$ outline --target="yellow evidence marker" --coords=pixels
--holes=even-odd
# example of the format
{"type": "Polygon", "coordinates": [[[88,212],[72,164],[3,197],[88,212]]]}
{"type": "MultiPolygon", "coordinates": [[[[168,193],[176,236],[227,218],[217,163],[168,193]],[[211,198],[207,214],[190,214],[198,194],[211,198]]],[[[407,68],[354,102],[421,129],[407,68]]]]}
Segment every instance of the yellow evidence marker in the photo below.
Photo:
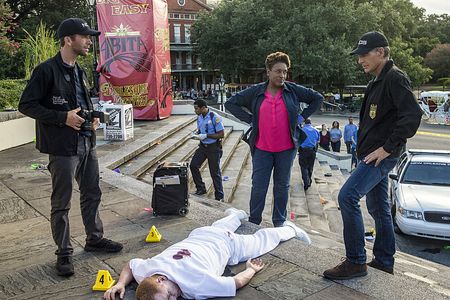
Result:
{"type": "Polygon", "coordinates": [[[149,233],[146,238],[146,242],[160,242],[160,241],[162,237],[160,233],[158,231],[154,225],[151,228],[149,233]]]}
{"type": "Polygon", "coordinates": [[[111,275],[108,270],[99,270],[97,276],[96,281],[93,287],[92,288],[93,291],[105,291],[112,287],[114,285],[115,281],[116,280],[113,280],[111,275]]]}

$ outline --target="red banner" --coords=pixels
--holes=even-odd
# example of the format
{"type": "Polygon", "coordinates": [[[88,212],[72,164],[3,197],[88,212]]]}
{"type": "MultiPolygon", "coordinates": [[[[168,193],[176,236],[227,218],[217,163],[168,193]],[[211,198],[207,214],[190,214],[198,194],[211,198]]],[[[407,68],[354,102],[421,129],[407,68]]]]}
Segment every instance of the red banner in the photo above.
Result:
{"type": "Polygon", "coordinates": [[[122,101],[133,105],[135,119],[157,120],[170,116],[172,109],[172,91],[168,18],[167,2],[163,0],[137,0],[133,1],[123,0],[97,0],[97,14],[99,30],[101,34],[99,38],[100,48],[100,61],[98,70],[101,74],[100,79],[100,99],[106,101],[110,100],[114,102],[122,101]]]}

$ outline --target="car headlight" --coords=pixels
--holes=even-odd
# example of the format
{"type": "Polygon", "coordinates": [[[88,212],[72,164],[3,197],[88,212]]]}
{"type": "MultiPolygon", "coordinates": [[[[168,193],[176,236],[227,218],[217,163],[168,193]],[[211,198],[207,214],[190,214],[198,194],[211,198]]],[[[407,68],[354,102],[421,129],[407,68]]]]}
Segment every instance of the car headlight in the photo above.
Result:
{"type": "Polygon", "coordinates": [[[401,215],[406,218],[421,220],[423,220],[423,216],[422,212],[417,211],[407,210],[401,207],[399,207],[398,210],[401,215]]]}

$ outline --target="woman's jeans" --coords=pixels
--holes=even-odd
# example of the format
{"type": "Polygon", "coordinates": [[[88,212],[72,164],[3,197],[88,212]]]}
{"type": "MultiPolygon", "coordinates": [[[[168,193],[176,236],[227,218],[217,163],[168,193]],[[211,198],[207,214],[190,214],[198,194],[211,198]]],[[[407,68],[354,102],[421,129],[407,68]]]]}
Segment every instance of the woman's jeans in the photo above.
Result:
{"type": "Polygon", "coordinates": [[[331,142],[331,145],[333,152],[340,152],[341,145],[341,141],[340,140],[336,142],[331,142]]]}
{"type": "Polygon", "coordinates": [[[373,253],[376,260],[383,265],[389,267],[394,266],[395,240],[390,205],[388,197],[388,174],[393,168],[397,162],[398,158],[385,158],[376,168],[373,162],[367,164],[361,161],[341,189],[338,198],[344,226],[344,239],[346,251],[346,256],[349,261],[356,264],[366,264],[365,237],[364,225],[360,208],[359,202],[362,197],[366,195],[366,203],[368,211],[375,221],[376,237],[373,249],[373,253]]]}
{"type": "Polygon", "coordinates": [[[249,221],[256,224],[260,224],[262,220],[262,213],[264,209],[266,196],[272,171],[273,169],[273,196],[274,202],[272,216],[272,222],[275,227],[282,226],[286,218],[287,212],[286,208],[287,206],[290,183],[291,169],[297,152],[295,148],[279,152],[271,152],[265,151],[255,148],[252,158],[253,169],[252,178],[252,184],[250,204],[250,214],[249,221]]]}

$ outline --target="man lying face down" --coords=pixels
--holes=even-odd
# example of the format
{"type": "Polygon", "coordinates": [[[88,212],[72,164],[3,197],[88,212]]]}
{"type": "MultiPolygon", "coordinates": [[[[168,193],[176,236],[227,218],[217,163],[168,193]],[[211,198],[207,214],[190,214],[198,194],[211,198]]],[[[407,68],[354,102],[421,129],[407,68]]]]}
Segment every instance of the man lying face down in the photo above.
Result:
{"type": "Polygon", "coordinates": [[[145,259],[131,259],[123,269],[117,284],[105,292],[104,297],[107,300],[115,299],[115,294],[119,293],[122,300],[124,296],[126,287],[134,278],[139,284],[136,293],[136,299],[176,299],[181,296],[187,299],[205,299],[215,297],[232,297],[236,295],[236,290],[246,285],[254,275],[264,267],[264,263],[258,257],[274,249],[279,243],[295,237],[309,245],[311,241],[307,233],[288,220],[281,227],[261,229],[251,235],[242,235],[233,233],[241,224],[241,220],[246,219],[247,215],[244,211],[231,208],[226,210],[226,217],[215,222],[210,226],[194,229],[186,239],[169,247],[161,253],[151,258],[145,259]],[[234,265],[246,260],[246,269],[232,277],[226,277],[222,275],[227,265],[234,265]]]}

